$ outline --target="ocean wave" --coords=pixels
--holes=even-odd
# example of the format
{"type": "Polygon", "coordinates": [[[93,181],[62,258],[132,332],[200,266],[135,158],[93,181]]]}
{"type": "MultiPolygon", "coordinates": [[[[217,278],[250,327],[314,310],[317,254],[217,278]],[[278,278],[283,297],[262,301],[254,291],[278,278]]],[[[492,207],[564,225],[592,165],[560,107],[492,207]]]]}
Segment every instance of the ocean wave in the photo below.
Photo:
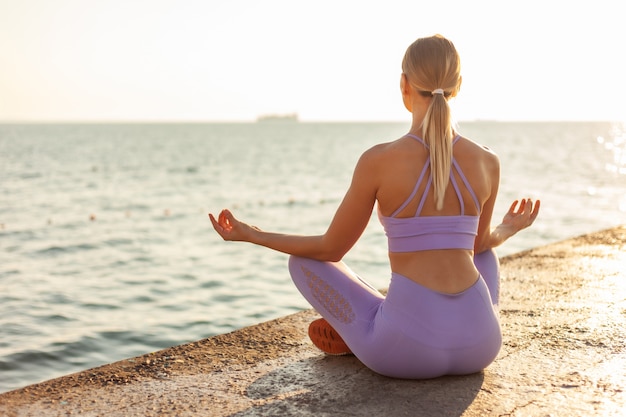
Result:
{"type": "Polygon", "coordinates": [[[30,254],[33,256],[55,256],[79,252],[90,251],[95,250],[99,248],[99,246],[94,244],[88,243],[82,243],[78,244],[71,244],[63,246],[61,245],[52,245],[35,251],[30,254]]]}

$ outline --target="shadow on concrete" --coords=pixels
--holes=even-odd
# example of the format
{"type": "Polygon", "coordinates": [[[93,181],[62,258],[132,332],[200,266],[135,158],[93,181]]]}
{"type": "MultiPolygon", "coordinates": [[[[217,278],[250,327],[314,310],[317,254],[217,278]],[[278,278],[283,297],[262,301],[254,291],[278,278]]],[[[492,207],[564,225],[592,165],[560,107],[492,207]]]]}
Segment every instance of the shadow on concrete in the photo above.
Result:
{"type": "Polygon", "coordinates": [[[484,379],[484,374],[480,373],[464,376],[450,376],[427,380],[403,380],[388,378],[372,372],[353,356],[322,356],[299,361],[279,368],[261,377],[250,384],[244,394],[255,403],[249,408],[232,415],[232,417],[252,416],[301,415],[329,416],[354,415],[387,415],[391,412],[395,415],[424,416],[461,416],[474,400],[481,389],[484,379]]]}

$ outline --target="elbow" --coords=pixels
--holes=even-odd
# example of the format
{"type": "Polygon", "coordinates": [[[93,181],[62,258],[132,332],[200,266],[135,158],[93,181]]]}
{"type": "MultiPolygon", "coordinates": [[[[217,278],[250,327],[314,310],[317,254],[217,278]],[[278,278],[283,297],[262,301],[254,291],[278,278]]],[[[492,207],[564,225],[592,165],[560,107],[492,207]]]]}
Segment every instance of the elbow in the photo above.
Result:
{"type": "Polygon", "coordinates": [[[484,253],[490,250],[492,248],[484,247],[475,247],[474,250],[474,256],[484,253]]]}
{"type": "Polygon", "coordinates": [[[328,262],[337,262],[341,261],[347,252],[347,251],[342,248],[336,247],[328,247],[319,254],[318,260],[328,262]]]}
{"type": "Polygon", "coordinates": [[[342,260],[343,258],[343,254],[333,254],[329,256],[328,257],[327,261],[330,262],[338,262],[342,260]]]}
{"type": "Polygon", "coordinates": [[[341,251],[325,251],[325,252],[318,254],[320,255],[316,257],[317,260],[327,262],[338,262],[342,260],[344,255],[345,255],[345,252],[341,251]]]}
{"type": "Polygon", "coordinates": [[[342,260],[345,252],[341,251],[324,249],[313,251],[297,252],[289,253],[293,256],[310,259],[322,262],[338,262],[342,260]]]}
{"type": "Polygon", "coordinates": [[[474,246],[474,252],[475,254],[479,254],[489,249],[486,245],[482,244],[480,244],[477,242],[474,246]]]}
{"type": "Polygon", "coordinates": [[[476,239],[474,246],[474,252],[476,255],[489,250],[492,249],[492,246],[488,244],[488,242],[484,239],[476,239]]]}
{"type": "Polygon", "coordinates": [[[322,243],[319,247],[319,252],[313,257],[317,260],[327,262],[337,262],[341,261],[350,248],[350,246],[341,243],[325,237],[322,239],[322,243]]]}

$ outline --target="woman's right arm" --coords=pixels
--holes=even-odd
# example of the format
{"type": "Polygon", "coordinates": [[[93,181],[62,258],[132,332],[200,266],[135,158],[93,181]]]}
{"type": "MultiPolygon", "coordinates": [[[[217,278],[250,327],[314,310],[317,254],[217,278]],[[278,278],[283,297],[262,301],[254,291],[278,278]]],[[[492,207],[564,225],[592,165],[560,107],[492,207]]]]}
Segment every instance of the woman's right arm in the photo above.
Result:
{"type": "Polygon", "coordinates": [[[288,254],[325,261],[339,261],[355,243],[362,234],[368,223],[375,203],[378,186],[377,173],[379,165],[379,152],[375,149],[371,149],[362,155],[354,171],[352,182],[333,219],[326,232],[322,235],[307,236],[267,232],[237,220],[229,210],[222,210],[217,218],[211,214],[208,214],[215,230],[224,240],[249,242],[288,254]]]}

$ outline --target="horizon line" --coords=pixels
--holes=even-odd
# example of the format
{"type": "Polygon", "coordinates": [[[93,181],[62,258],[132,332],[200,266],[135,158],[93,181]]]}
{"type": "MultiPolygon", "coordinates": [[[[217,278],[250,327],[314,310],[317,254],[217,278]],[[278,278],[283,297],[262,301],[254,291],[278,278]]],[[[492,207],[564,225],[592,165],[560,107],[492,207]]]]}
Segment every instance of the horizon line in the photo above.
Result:
{"type": "MultiPolygon", "coordinates": [[[[324,123],[328,124],[337,123],[406,123],[410,124],[411,120],[365,120],[359,119],[353,120],[347,119],[343,120],[335,119],[328,120],[324,119],[302,119],[286,121],[267,122],[259,121],[255,119],[218,119],[212,120],[208,119],[204,120],[196,119],[110,119],[60,120],[31,119],[27,120],[0,120],[0,125],[37,124],[269,124],[273,125],[280,124],[309,124],[324,123]]],[[[625,121],[606,119],[501,119],[479,118],[474,118],[470,119],[459,119],[456,123],[566,123],[626,123],[625,121]]]]}

